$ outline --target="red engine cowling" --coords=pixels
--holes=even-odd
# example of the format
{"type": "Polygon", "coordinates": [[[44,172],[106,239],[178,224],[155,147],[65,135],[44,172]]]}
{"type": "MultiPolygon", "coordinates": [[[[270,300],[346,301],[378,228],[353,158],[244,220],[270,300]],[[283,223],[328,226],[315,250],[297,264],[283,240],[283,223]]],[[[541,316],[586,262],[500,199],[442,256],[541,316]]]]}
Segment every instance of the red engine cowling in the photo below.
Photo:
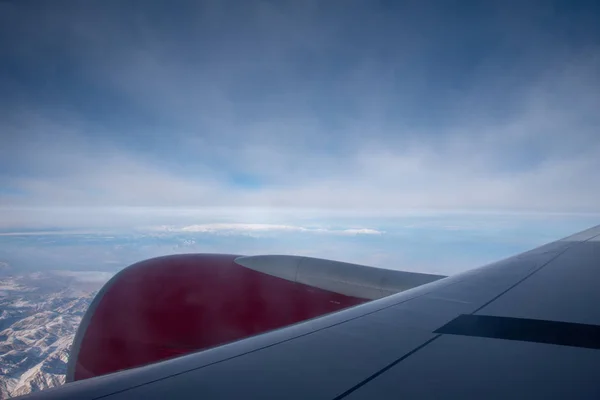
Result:
{"type": "Polygon", "coordinates": [[[109,281],[94,300],[83,320],[76,337],[69,362],[68,380],[80,380],[154,362],[230,342],[295,323],[367,301],[366,300],[327,291],[275,277],[236,264],[234,255],[195,254],[161,257],[137,263],[122,271],[109,281]]]}
{"type": "Polygon", "coordinates": [[[79,380],[151,363],[220,345],[319,316],[441,278],[437,276],[386,270],[331,261],[289,256],[263,256],[239,258],[234,255],[188,254],[154,258],[134,264],[115,275],[100,291],[88,309],[76,334],[68,364],[67,381],[79,380]]]}

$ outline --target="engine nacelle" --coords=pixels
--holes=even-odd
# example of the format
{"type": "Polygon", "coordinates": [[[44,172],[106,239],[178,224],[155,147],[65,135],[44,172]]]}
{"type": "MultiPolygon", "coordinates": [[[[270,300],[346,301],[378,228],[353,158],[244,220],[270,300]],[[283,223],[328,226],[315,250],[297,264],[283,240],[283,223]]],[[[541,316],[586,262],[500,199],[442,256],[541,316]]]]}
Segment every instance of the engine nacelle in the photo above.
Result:
{"type": "Polygon", "coordinates": [[[75,338],[68,364],[67,381],[79,380],[151,363],[220,345],[313,318],[441,278],[441,276],[387,270],[312,258],[288,256],[267,256],[241,257],[234,255],[200,254],[188,254],[154,258],[134,264],[116,274],[98,293],[84,316],[75,338]]]}

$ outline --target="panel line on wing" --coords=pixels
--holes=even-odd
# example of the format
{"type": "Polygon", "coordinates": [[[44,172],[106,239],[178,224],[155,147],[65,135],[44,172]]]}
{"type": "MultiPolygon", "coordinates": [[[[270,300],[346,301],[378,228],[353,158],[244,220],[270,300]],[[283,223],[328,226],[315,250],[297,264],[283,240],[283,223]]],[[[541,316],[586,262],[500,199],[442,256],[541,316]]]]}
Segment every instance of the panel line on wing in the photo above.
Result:
{"type": "Polygon", "coordinates": [[[434,337],[410,351],[400,358],[389,364],[385,367],[374,374],[370,376],[366,379],[360,382],[343,393],[335,397],[333,400],[339,400],[347,396],[358,389],[384,373],[402,361],[426,346],[437,339],[443,335],[439,334],[434,337]]]}
{"type": "MultiPolygon", "coordinates": [[[[493,302],[505,294],[519,285],[532,276],[538,272],[565,253],[570,249],[579,244],[583,242],[574,242],[574,244],[567,247],[561,251],[549,260],[538,267],[512,285],[508,288],[497,295],[476,309],[470,314],[474,314],[493,302]]],[[[585,242],[593,238],[588,238],[585,242]]],[[[592,237],[595,238],[596,236],[592,237]]]]}

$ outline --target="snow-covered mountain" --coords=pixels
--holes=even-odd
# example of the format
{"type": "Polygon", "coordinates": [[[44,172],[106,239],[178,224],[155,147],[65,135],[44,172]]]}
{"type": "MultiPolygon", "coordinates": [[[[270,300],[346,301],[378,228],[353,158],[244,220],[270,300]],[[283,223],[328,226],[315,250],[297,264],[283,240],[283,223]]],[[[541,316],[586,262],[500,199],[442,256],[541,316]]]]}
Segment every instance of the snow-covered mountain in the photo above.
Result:
{"type": "Polygon", "coordinates": [[[21,275],[8,275],[0,276],[0,400],[59,385],[64,383],[69,350],[82,317],[98,289],[111,275],[106,273],[62,271],[54,271],[21,275]]]}

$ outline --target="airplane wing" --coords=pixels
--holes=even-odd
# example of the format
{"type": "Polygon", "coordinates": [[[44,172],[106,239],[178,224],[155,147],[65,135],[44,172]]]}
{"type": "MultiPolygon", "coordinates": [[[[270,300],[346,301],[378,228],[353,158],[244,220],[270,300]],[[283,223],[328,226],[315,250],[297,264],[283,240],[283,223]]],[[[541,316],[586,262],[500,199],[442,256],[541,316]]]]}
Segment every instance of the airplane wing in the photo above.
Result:
{"type": "Polygon", "coordinates": [[[588,230],[513,257],[479,268],[280,329],[195,353],[141,367],[70,383],[62,387],[32,394],[31,399],[105,399],[224,398],[279,399],[468,398],[600,398],[600,226],[588,230]]]}

